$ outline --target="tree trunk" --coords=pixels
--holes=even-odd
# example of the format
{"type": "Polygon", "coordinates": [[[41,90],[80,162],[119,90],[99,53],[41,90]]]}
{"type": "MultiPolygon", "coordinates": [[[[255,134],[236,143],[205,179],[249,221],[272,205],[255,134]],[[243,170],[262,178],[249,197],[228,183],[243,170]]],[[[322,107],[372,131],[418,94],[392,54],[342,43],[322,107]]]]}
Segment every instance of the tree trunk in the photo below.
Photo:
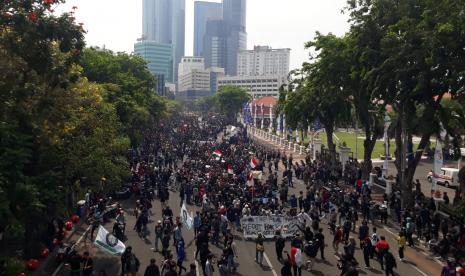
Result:
{"type": "Polygon", "coordinates": [[[333,135],[334,131],[332,125],[325,124],[325,129],[327,136],[327,143],[330,155],[331,164],[334,165],[336,164],[336,146],[334,143],[333,139],[333,135]]]}
{"type": "Polygon", "coordinates": [[[369,131],[365,131],[366,137],[364,143],[364,159],[362,167],[362,178],[364,179],[368,179],[371,171],[372,169],[372,162],[371,157],[374,147],[376,143],[376,137],[370,137],[370,133],[369,131]]]}
{"type": "MultiPolygon", "coordinates": [[[[406,181],[407,185],[410,189],[410,193],[412,190],[412,184],[416,169],[420,161],[423,154],[424,150],[428,144],[432,133],[430,132],[429,132],[422,135],[420,142],[412,160],[408,162],[408,167],[406,171],[406,181]]],[[[413,197],[412,199],[412,206],[413,204],[413,197]]],[[[410,138],[410,143],[411,141],[411,136],[410,138]]]]}

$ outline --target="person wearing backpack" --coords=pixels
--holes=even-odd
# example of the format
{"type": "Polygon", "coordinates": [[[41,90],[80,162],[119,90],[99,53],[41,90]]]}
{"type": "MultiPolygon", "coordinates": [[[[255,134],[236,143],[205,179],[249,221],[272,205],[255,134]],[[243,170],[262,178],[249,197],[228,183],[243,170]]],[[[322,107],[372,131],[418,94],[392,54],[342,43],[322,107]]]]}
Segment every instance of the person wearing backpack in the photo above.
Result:
{"type": "Polygon", "coordinates": [[[407,241],[409,246],[413,247],[414,245],[413,237],[412,237],[416,227],[415,228],[415,224],[413,221],[411,217],[407,217],[406,230],[406,235],[407,241]]]}
{"type": "Polygon", "coordinates": [[[264,252],[265,251],[264,244],[264,239],[262,234],[258,232],[258,236],[255,241],[256,245],[256,262],[262,265],[264,252]]]}

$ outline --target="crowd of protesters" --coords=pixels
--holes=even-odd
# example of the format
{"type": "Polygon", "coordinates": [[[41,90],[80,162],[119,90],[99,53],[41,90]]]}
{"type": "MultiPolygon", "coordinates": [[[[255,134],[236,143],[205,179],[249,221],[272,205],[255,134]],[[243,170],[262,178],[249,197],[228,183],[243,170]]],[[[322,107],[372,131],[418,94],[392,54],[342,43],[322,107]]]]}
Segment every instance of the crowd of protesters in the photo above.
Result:
{"type": "MultiPolygon", "coordinates": [[[[384,196],[384,202],[373,202],[371,184],[361,180],[360,164],[353,159],[344,166],[325,155],[319,155],[315,161],[308,156],[305,160],[294,161],[292,155],[250,140],[245,128],[240,127],[226,128],[224,118],[212,115],[200,120],[195,116],[184,116],[160,125],[157,131],[147,133],[141,147],[128,151],[132,173],[131,190],[139,196],[133,213],[137,219],[134,228],[141,238],[147,238],[150,211],[155,198],[159,200],[162,211],[154,229],[154,251],[158,251],[164,256],[159,268],[154,258],[150,262],[143,275],[196,275],[196,267],[194,263],[184,267],[186,256],[181,219],[173,214],[170,205],[183,203],[199,206],[193,220],[196,248],[195,257],[199,262],[203,275],[212,276],[217,268],[219,275],[228,275],[236,270],[238,254],[234,237],[241,228],[241,218],[245,216],[261,216],[280,215],[295,216],[304,213],[310,218],[299,227],[301,231],[287,241],[278,229],[274,238],[276,254],[282,263],[281,276],[300,276],[303,270],[312,270],[315,258],[325,259],[325,245],[332,239],[332,245],[339,258],[338,266],[341,270],[341,275],[358,275],[358,265],[363,262],[366,268],[372,267],[372,259],[376,260],[387,275],[393,275],[397,260],[393,253],[395,247],[398,260],[404,261],[404,252],[407,245],[413,247],[419,239],[427,241],[433,251],[443,257],[460,256],[465,244],[465,231],[462,223],[440,216],[436,211],[434,202],[423,201],[418,186],[415,192],[417,201],[414,209],[401,210],[400,193],[384,196]],[[388,214],[392,209],[392,218],[400,225],[396,247],[389,244],[384,236],[378,236],[375,223],[387,224],[388,214]],[[288,190],[299,182],[305,190],[295,195],[288,190]],[[209,248],[212,244],[222,248],[222,256],[215,256],[209,248]],[[356,261],[354,255],[357,245],[362,250],[363,260],[356,261]],[[328,224],[332,237],[325,237],[321,222],[328,224]],[[263,172],[259,178],[251,178],[251,171],[263,172]],[[358,230],[358,245],[354,236],[358,230]],[[251,159],[259,160],[253,165],[251,159]],[[289,242],[290,250],[285,249],[289,242]]],[[[128,246],[121,258],[123,275],[136,275],[141,263],[128,246]]],[[[126,225],[122,209],[117,215],[113,229],[114,235],[123,240],[126,225]]],[[[262,266],[265,247],[263,234],[259,233],[255,240],[256,250],[256,262],[262,266]]],[[[102,207],[96,209],[93,230],[102,222],[102,207]]]]}

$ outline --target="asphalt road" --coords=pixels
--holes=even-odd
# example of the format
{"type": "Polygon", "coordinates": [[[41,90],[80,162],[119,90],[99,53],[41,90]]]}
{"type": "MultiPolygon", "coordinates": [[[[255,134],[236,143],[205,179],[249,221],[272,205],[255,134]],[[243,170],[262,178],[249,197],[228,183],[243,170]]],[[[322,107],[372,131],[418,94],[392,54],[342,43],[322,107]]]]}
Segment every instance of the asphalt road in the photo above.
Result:
{"type": "MultiPolygon", "coordinates": [[[[414,180],[420,180],[422,192],[428,197],[430,196],[430,192],[432,185],[427,179],[427,175],[433,168],[433,160],[421,160],[416,169],[415,174],[414,180]]],[[[446,188],[445,186],[438,184],[437,187],[442,193],[447,192],[448,195],[451,201],[451,203],[453,199],[455,194],[455,189],[451,188],[446,188]]],[[[450,167],[457,168],[457,162],[452,161],[444,162],[444,167],[450,167]]],[[[395,172],[397,171],[393,162],[391,161],[389,164],[389,169],[395,172]]],[[[383,163],[374,163],[375,166],[381,166],[383,163]]],[[[391,173],[394,175],[397,173],[391,173]]]]}
{"type": "MultiPolygon", "coordinates": [[[[133,229],[135,218],[132,214],[136,199],[132,198],[121,203],[126,212],[127,226],[126,234],[127,238],[126,246],[132,246],[134,252],[141,262],[141,269],[138,275],[142,275],[151,258],[155,258],[159,265],[163,259],[161,254],[152,251],[154,244],[153,230],[157,220],[161,219],[161,208],[158,199],[153,202],[152,214],[148,227],[150,234],[146,240],[141,239],[133,229]]],[[[239,265],[236,275],[280,275],[281,263],[277,261],[273,241],[266,241],[265,246],[264,266],[255,263],[255,242],[242,239],[241,233],[236,233],[236,242],[239,255],[237,261],[239,265]]],[[[407,248],[406,253],[406,262],[397,261],[397,274],[402,275],[412,276],[417,275],[439,275],[441,267],[439,263],[420,248],[415,249],[407,248]]],[[[120,261],[119,257],[113,257],[94,246],[90,240],[81,242],[78,246],[79,252],[88,251],[94,260],[95,276],[101,270],[112,276],[121,274],[120,261]]],[[[327,246],[325,250],[326,261],[320,260],[318,255],[312,271],[303,271],[302,275],[339,275],[340,271],[336,265],[337,261],[331,244],[333,239],[324,220],[320,225],[323,229],[327,246]]],[[[186,251],[187,259],[183,266],[187,267],[194,262],[195,245],[193,231],[185,228],[183,234],[186,244],[186,251]]],[[[385,275],[377,261],[371,260],[372,269],[365,269],[361,251],[357,248],[355,256],[360,264],[360,275],[385,275]]],[[[378,234],[386,237],[396,257],[397,255],[397,244],[394,239],[395,230],[386,226],[378,225],[378,234]]],[[[180,201],[178,195],[172,193],[169,203],[175,215],[180,214],[180,201]]],[[[297,194],[305,188],[303,184],[298,180],[289,192],[297,194]]],[[[428,164],[422,164],[417,172],[420,176],[422,171],[429,171],[428,164]]],[[[210,249],[220,256],[221,248],[212,245],[210,249]]],[[[70,275],[66,267],[57,275],[70,275]]],[[[197,208],[189,205],[187,210],[195,212],[197,208]]],[[[107,230],[111,230],[112,222],[105,225],[107,230]]],[[[286,242],[286,250],[290,251],[290,242],[286,242]]],[[[358,233],[351,234],[357,239],[358,233]]],[[[217,268],[214,275],[219,275],[217,268]]],[[[425,189],[428,184],[424,183],[425,189]]]]}

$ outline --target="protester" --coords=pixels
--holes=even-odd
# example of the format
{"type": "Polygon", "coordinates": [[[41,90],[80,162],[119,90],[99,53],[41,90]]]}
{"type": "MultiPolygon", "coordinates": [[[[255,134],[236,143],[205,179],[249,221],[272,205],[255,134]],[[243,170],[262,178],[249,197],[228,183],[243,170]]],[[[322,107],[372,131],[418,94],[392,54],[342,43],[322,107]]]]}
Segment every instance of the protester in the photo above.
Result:
{"type": "Polygon", "coordinates": [[[160,276],[160,272],[159,268],[156,264],[156,260],[152,258],[151,260],[150,258],[150,264],[147,266],[145,271],[144,276],[160,276]]]}
{"type": "Polygon", "coordinates": [[[404,234],[401,230],[401,233],[400,231],[397,238],[398,244],[398,248],[399,246],[398,252],[400,261],[404,261],[404,251],[406,244],[406,239],[404,234]]]}
{"type": "Polygon", "coordinates": [[[94,269],[93,265],[93,261],[91,257],[90,256],[89,251],[88,253],[87,251],[83,253],[83,256],[81,261],[82,263],[82,276],[88,276],[92,275],[94,269]]]}
{"type": "Polygon", "coordinates": [[[124,275],[125,276],[135,276],[139,270],[140,262],[139,260],[132,251],[132,247],[128,246],[125,251],[122,255],[121,257],[122,271],[124,275]]]}
{"type": "Polygon", "coordinates": [[[265,250],[264,243],[264,238],[262,234],[258,232],[258,236],[255,240],[256,248],[256,262],[261,265],[262,265],[263,259],[263,255],[265,250]]]}

